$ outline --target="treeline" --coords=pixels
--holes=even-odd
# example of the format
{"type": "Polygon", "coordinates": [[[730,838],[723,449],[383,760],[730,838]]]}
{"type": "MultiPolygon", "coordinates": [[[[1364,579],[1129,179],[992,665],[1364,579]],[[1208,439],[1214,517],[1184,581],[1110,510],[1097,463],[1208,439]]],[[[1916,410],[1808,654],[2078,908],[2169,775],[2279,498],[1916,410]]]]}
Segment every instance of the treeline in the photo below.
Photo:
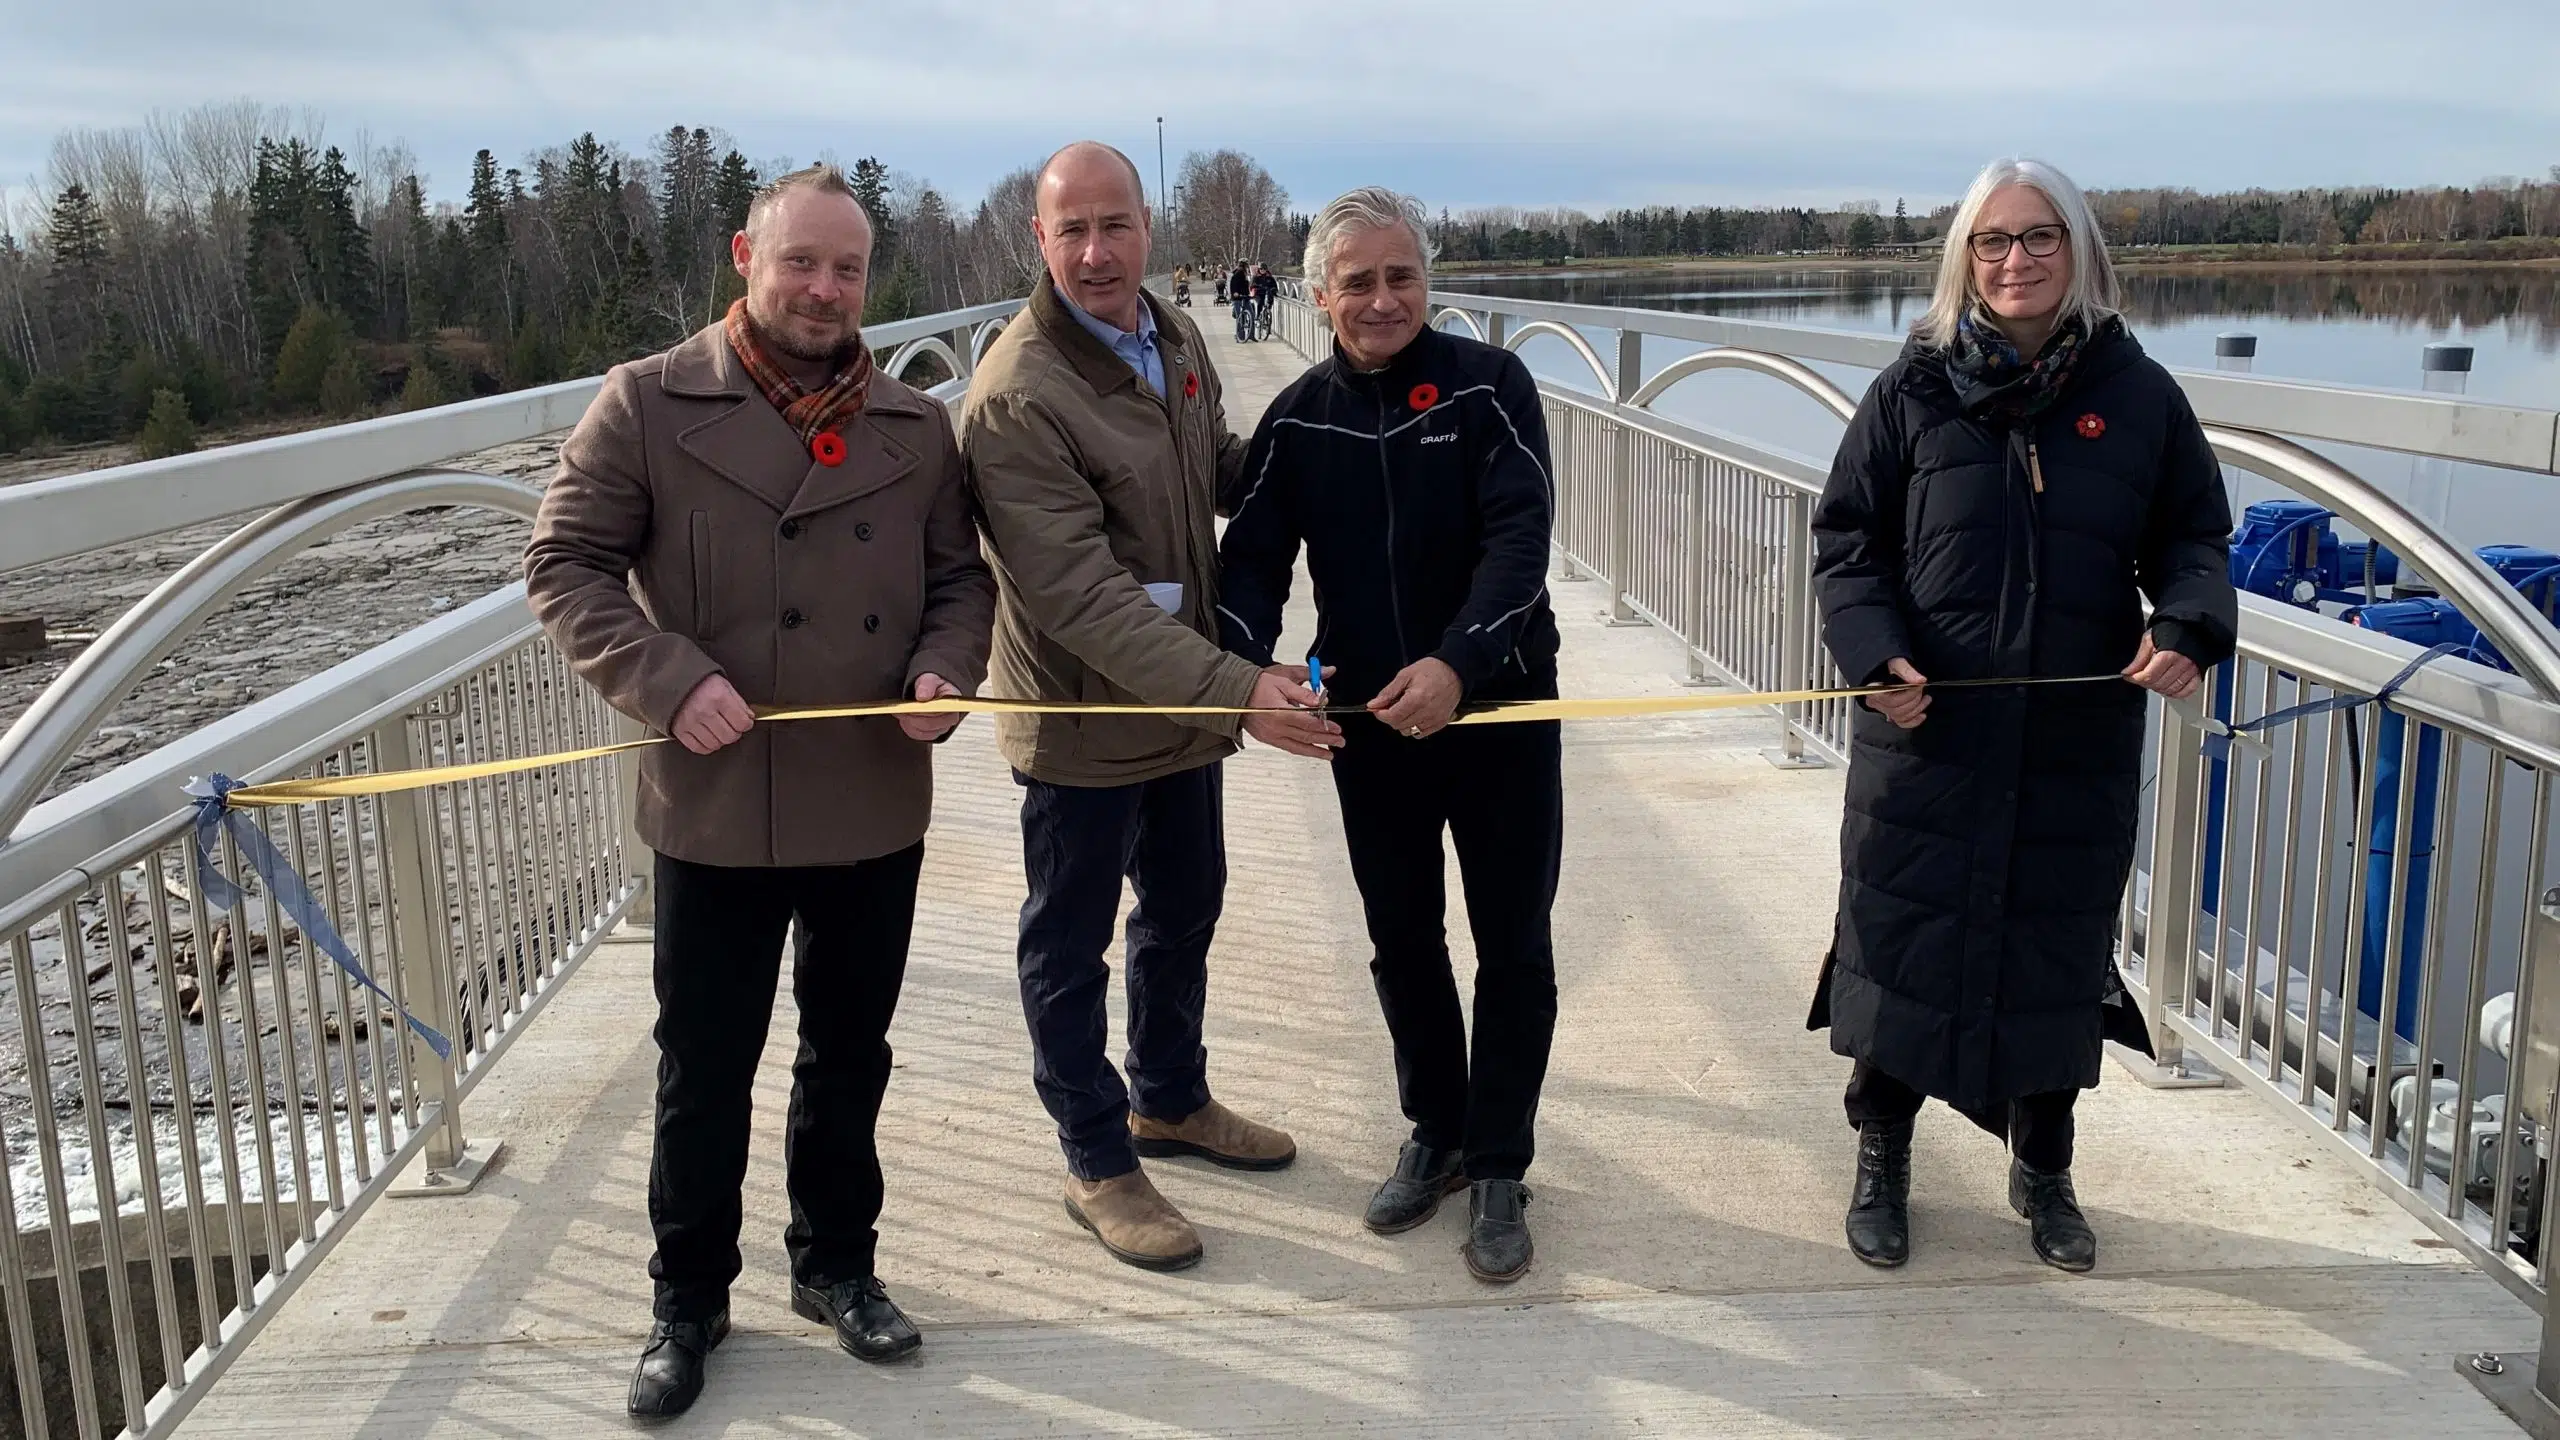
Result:
{"type": "MultiPolygon", "coordinates": [[[[2088,196],[2110,243],[2119,246],[2236,246],[2485,245],[2500,241],[2560,239],[2560,165],[2543,181],[2497,178],[2472,186],[2419,189],[2356,188],[2212,193],[2170,188],[2096,190],[2088,196]]],[[[1596,217],[1574,210],[1480,209],[1440,216],[1434,230],[1443,259],[1455,262],[1536,263],[1570,259],[1876,252],[1942,240],[1953,206],[1914,217],[1898,199],[1889,214],[1875,201],[1852,202],[1836,210],[1719,207],[1622,209],[1596,217]]]]}
{"type": "Polygon", "coordinates": [[[1833,213],[1797,207],[1759,208],[1718,207],[1621,209],[1596,217],[1571,209],[1525,210],[1499,207],[1440,213],[1433,236],[1444,262],[1558,263],[1569,259],[1780,254],[1841,248],[1869,249],[1888,243],[1913,243],[1943,232],[1943,214],[1935,222],[1911,218],[1902,200],[1888,217],[1875,202],[1856,202],[1833,213]]]}
{"type": "MultiPolygon", "coordinates": [[[[140,435],[147,454],[190,449],[196,428],[263,415],[350,416],[581,376],[665,346],[718,316],[742,288],[726,250],[756,186],[787,161],[752,162],[717,129],[673,126],[637,153],[589,133],[506,166],[488,149],[476,154],[464,194],[437,200],[406,147],[325,144],[318,123],[239,101],[200,108],[127,130],[70,132],[56,142],[47,191],[0,221],[0,450],[140,435]]],[[[1030,232],[1031,171],[1017,170],[964,215],[931,186],[866,157],[849,167],[875,225],[874,279],[864,319],[874,323],[1024,292],[1040,262],[1030,232]]]]}

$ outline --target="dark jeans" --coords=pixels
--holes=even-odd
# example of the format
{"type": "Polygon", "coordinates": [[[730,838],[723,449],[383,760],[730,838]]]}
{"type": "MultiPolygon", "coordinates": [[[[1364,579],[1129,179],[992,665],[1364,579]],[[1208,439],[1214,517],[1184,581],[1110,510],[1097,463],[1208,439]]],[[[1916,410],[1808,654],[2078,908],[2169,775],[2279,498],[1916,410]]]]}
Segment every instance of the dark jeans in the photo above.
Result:
{"type": "MultiPolygon", "coordinates": [[[[2015,1157],[2033,1169],[2049,1173],[2068,1170],[2072,1164],[2075,1128],[2074,1113],[2078,1089],[2023,1096],[1987,1111],[1959,1110],[1966,1118],[2009,1144],[2015,1157]]],[[[1871,1121],[1899,1121],[1916,1116],[1927,1097],[1890,1075],[1861,1061],[1855,1063],[1843,1100],[1852,1127],[1871,1121]]]]}
{"type": "Polygon", "coordinates": [[[1234,300],[1231,305],[1236,331],[1236,339],[1241,342],[1253,340],[1254,310],[1250,299],[1241,297],[1234,300]]]}
{"type": "Polygon", "coordinates": [[[1558,1009],[1550,917],[1559,878],[1562,830],[1559,726],[1554,721],[1453,728],[1421,741],[1403,738],[1370,719],[1354,718],[1332,767],[1350,854],[1374,949],[1372,974],[1394,1046],[1401,1107],[1421,1144],[1462,1150],[1470,1179],[1521,1179],[1532,1161],[1534,1122],[1558,1009]],[[1472,1059],[1444,929],[1444,829],[1455,846],[1477,958],[1472,1059]]]}
{"type": "Polygon", "coordinates": [[[1028,897],[1021,912],[1017,959],[1023,1006],[1033,1044],[1035,1089],[1055,1122],[1071,1174],[1089,1181],[1127,1174],[1139,1164],[1128,1130],[1128,1112],[1178,1122],[1210,1101],[1202,1036],[1207,956],[1222,907],[1225,879],[1220,766],[1214,763],[1153,781],[1111,788],[1054,785],[1015,775],[1025,790],[1022,819],[1028,897]],[[1108,1059],[1107,950],[1125,876],[1136,897],[1124,931],[1128,1020],[1127,1084],[1108,1059]]]}
{"type": "Polygon", "coordinates": [[[886,1039],[906,965],[923,845],[841,868],[728,868],[656,856],[654,971],[660,1056],[648,1204],[657,1247],[649,1265],[659,1319],[701,1320],[723,1308],[740,1267],[741,1187],[747,1168],[752,1091],[772,1015],[786,930],[794,941],[793,990],[800,1034],[784,1138],[790,1220],[785,1236],[795,1280],[818,1286],[871,1277],[884,1187],[873,1133],[892,1063],[886,1039]]]}

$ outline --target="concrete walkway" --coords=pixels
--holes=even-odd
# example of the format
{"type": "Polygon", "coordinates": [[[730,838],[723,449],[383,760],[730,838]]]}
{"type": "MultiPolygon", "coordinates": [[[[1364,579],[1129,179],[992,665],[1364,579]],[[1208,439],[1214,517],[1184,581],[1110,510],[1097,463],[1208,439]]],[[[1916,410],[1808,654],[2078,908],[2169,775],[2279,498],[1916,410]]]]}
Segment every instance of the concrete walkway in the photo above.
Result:
{"type": "MultiPolygon", "coordinates": [[[[2082,1108],[2079,1186],[2104,1246],[2096,1274],[2069,1278],[2036,1264],[2005,1200],[1999,1148],[1943,1109],[1921,1123],[1913,1264],[1891,1275],[1860,1267],[1839,1237],[1853,1154],[1837,1098],[1845,1067],[1800,1022],[1832,909],[1840,773],[1777,771],[1757,756],[1775,722],[1730,717],[1583,725],[1567,732],[1567,870],[1557,929],[1563,1009],[1533,1180],[1537,1267],[1507,1291],[1476,1285],[1459,1264],[1463,1204],[1402,1238],[1369,1236],[1357,1215],[1403,1132],[1329,783],[1317,766],[1256,748],[1227,769],[1231,895],[1212,964],[1209,1048],[1220,1097],[1296,1133],[1302,1158],[1275,1176],[1160,1162],[1156,1180],[1201,1226],[1209,1256],[1191,1272],[1157,1276],[1114,1263],[1061,1212],[1056,1144],[1033,1091],[1010,954],[1021,885],[1015,791],[980,726],[947,746],[881,1141],[889,1173],[881,1272],[929,1337],[918,1363],[882,1371],[855,1364],[785,1305],[780,1127],[789,1053],[786,1001],[761,1085],[735,1334],[714,1360],[706,1399],[670,1433],[733,1436],[1647,1435],[1818,1436],[2516,1435],[2452,1369],[2459,1352],[2531,1347],[2533,1318],[2272,1109],[2238,1092],[2148,1092],[2114,1071],[2082,1108]]],[[[645,1192],[653,1063],[646,934],[599,952],[471,1098],[470,1128],[507,1139],[511,1158],[470,1198],[378,1205],[213,1391],[191,1435],[552,1436],[615,1432],[648,1305],[645,1192]]],[[[1601,627],[1596,586],[1559,584],[1568,694],[1671,691],[1678,655],[1653,631],[1601,627]]],[[[1205,306],[1199,313],[1241,430],[1299,365],[1279,343],[1238,348],[1205,306]]]]}

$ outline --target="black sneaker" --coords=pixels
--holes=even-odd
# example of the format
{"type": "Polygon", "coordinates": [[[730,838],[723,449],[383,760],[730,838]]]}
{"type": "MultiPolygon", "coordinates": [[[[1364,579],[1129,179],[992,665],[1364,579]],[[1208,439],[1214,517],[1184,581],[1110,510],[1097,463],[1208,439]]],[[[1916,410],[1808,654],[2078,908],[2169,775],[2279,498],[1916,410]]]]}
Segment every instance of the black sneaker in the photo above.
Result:
{"type": "Polygon", "coordinates": [[[2093,1269],[2098,1248],[2094,1233],[2077,1203],[2069,1171],[2041,1172],[2013,1159],[2009,1190],[2010,1203],[2015,1211],[2030,1221],[2033,1249],[2044,1263],[2069,1272],[2085,1272],[2093,1269]]]}
{"type": "Polygon", "coordinates": [[[869,1363],[883,1363],[902,1359],[921,1350],[921,1333],[887,1295],[881,1282],[876,1277],[843,1282],[821,1288],[793,1282],[792,1307],[799,1316],[831,1326],[844,1352],[869,1363]]]}
{"type": "Polygon", "coordinates": [[[1491,1179],[1474,1181],[1470,1189],[1470,1227],[1461,1253],[1471,1274],[1488,1283],[1510,1283],[1525,1273],[1533,1259],[1533,1244],[1525,1219],[1525,1208],[1533,1196],[1520,1181],[1491,1179]]]}
{"type": "Polygon", "coordinates": [[[1394,1172],[1379,1186],[1368,1205],[1363,1222],[1370,1231],[1382,1235],[1400,1233],[1420,1226],[1435,1215],[1444,1196],[1466,1187],[1460,1150],[1432,1148],[1410,1140],[1403,1143],[1394,1172]]]}
{"type": "Polygon", "coordinates": [[[1909,1257],[1909,1211],[1910,1161],[1914,1122],[1908,1119],[1894,1122],[1868,1122],[1859,1127],[1858,1164],[1851,1205],[1845,1219],[1846,1238],[1855,1257],[1880,1269],[1901,1267],[1909,1257]]]}
{"type": "Polygon", "coordinates": [[[704,1322],[655,1320],[628,1390],[627,1411],[636,1420],[660,1420],[683,1414],[703,1390],[706,1355],[729,1334],[729,1315],[725,1309],[704,1322]]]}

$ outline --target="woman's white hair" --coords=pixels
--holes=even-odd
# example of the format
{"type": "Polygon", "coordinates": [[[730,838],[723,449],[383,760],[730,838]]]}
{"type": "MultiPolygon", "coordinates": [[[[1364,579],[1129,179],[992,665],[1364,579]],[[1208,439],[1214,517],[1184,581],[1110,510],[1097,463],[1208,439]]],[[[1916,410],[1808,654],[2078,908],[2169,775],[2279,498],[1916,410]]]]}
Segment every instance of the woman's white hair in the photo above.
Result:
{"type": "Polygon", "coordinates": [[[1308,285],[1330,287],[1330,262],[1339,237],[1346,231],[1403,226],[1411,234],[1427,275],[1435,251],[1427,230],[1427,216],[1419,200],[1384,187],[1370,186],[1350,190],[1327,204],[1311,223],[1303,254],[1302,273],[1308,285]]]}
{"type": "Polygon", "coordinates": [[[1926,344],[1942,348],[1954,340],[1960,318],[1983,302],[1974,284],[1969,238],[1984,207],[1995,192],[2012,185],[2030,186],[2044,196],[2067,227],[2072,276],[2056,323],[2078,316],[2091,329],[2117,312],[2119,293],[2115,272],[2095,216],[2078,186],[2055,167],[2034,159],[2002,158],[1986,166],[1974,180],[1949,225],[1930,307],[1914,326],[1912,332],[1926,344]]]}

